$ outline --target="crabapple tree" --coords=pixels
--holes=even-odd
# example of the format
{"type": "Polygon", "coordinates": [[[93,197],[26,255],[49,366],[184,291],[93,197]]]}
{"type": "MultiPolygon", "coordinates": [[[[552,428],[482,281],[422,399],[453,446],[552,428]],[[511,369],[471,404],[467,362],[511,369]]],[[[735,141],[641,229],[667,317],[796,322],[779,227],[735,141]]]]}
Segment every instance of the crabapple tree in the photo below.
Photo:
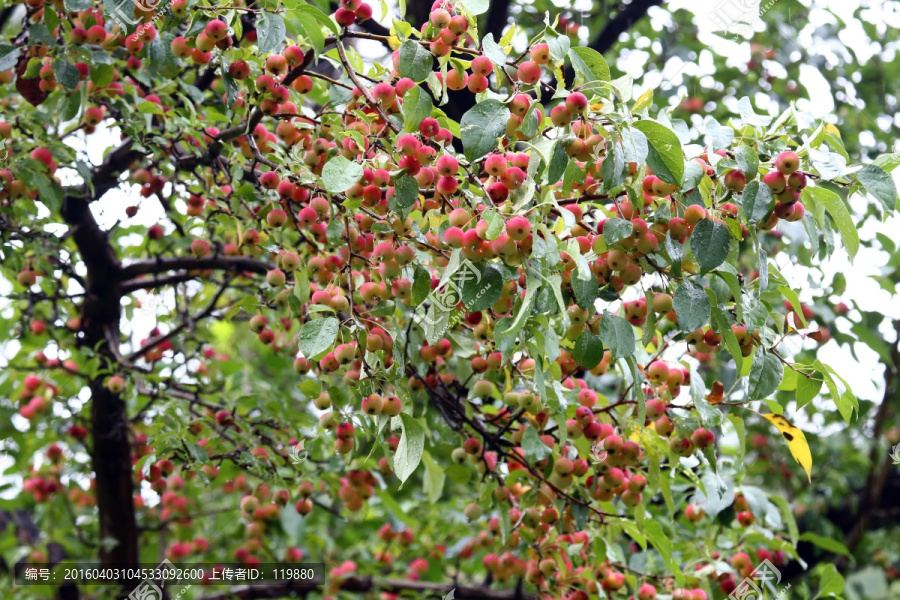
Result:
{"type": "MultiPolygon", "coordinates": [[[[848,198],[874,198],[888,215],[896,209],[897,189],[882,163],[835,171],[820,157],[845,155],[839,127],[805,117],[792,107],[770,120],[741,98],[740,112],[699,132],[574,37],[550,14],[522,41],[513,25],[482,36],[478,27],[485,0],[436,0],[421,23],[395,18],[385,33],[370,32],[373,7],[362,0],[235,2],[178,1],[109,14],[110,1],[30,0],[4,12],[0,57],[0,243],[2,283],[0,403],[7,484],[20,493],[0,505],[19,538],[0,547],[8,564],[42,564],[66,559],[118,567],[146,563],[325,563],[327,572],[301,593],[318,598],[454,593],[459,598],[725,598],[763,559],[782,569],[799,563],[798,545],[806,540],[830,551],[844,546],[822,534],[802,538],[790,500],[820,476],[802,426],[814,417],[855,425],[861,404],[841,370],[816,356],[841,308],[813,311],[797,294],[808,282],[783,269],[799,246],[811,270],[837,252],[855,256],[861,243],[848,198]],[[453,119],[451,96],[469,98],[465,113],[453,119]],[[375,60],[364,44],[387,47],[384,60],[375,60]]],[[[241,598],[286,597],[299,589],[285,583],[244,587],[241,598]]],[[[838,595],[830,565],[811,585],[838,595]]],[[[228,598],[212,581],[186,597],[228,598]]],[[[39,586],[19,588],[22,599],[55,594],[39,586]]],[[[125,577],[113,593],[125,596],[136,582],[125,577]]]]}

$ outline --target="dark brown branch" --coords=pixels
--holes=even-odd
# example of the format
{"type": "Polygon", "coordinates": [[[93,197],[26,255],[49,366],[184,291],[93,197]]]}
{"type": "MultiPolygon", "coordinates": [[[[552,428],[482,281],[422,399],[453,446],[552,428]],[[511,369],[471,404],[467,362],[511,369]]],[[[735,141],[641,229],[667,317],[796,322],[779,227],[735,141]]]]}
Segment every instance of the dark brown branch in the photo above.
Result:
{"type": "Polygon", "coordinates": [[[121,270],[121,277],[125,282],[123,286],[133,290],[156,286],[167,281],[155,278],[136,279],[138,275],[153,274],[158,274],[170,271],[192,271],[214,269],[240,273],[245,272],[264,274],[275,267],[271,263],[243,256],[229,256],[221,255],[202,258],[196,258],[191,256],[140,260],[131,262],[121,270]]]}
{"type": "Polygon", "coordinates": [[[589,47],[602,54],[612,48],[621,34],[627,31],[639,20],[644,17],[649,9],[653,6],[661,6],[664,0],[633,0],[630,4],[623,6],[590,43],[589,47]]]}

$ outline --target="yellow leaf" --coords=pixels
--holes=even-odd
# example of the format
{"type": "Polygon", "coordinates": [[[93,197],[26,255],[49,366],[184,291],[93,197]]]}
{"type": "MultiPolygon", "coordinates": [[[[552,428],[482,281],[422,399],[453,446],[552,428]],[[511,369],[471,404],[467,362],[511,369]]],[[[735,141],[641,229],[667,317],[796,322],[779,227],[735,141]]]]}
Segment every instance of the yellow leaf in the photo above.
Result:
{"type": "Polygon", "coordinates": [[[653,95],[653,89],[651,88],[641,95],[635,103],[632,109],[632,113],[640,113],[643,109],[648,107],[652,105],[653,95]]]}
{"type": "Polygon", "coordinates": [[[809,447],[803,431],[791,424],[784,416],[775,414],[762,414],[761,416],[770,421],[781,433],[788,445],[790,452],[807,473],[809,481],[811,482],[811,475],[812,459],[809,447]]]}
{"type": "Polygon", "coordinates": [[[388,39],[388,44],[391,49],[394,50],[398,49],[400,47],[401,43],[398,37],[392,34],[388,39]]]}
{"type": "Polygon", "coordinates": [[[505,370],[504,368],[505,374],[505,378],[506,382],[505,386],[505,390],[504,394],[510,392],[512,388],[512,384],[511,380],[510,371],[507,367],[505,370]]]}
{"type": "Polygon", "coordinates": [[[825,125],[824,131],[831,134],[835,135],[838,139],[841,139],[841,135],[840,132],[834,125],[829,123],[825,125]]]}
{"type": "Polygon", "coordinates": [[[513,24],[506,32],[501,38],[498,43],[499,46],[504,47],[508,46],[511,42],[517,30],[516,24],[513,24]]]}
{"type": "Polygon", "coordinates": [[[595,112],[599,112],[602,111],[604,105],[601,103],[596,103],[592,105],[591,104],[590,109],[595,112]]]}

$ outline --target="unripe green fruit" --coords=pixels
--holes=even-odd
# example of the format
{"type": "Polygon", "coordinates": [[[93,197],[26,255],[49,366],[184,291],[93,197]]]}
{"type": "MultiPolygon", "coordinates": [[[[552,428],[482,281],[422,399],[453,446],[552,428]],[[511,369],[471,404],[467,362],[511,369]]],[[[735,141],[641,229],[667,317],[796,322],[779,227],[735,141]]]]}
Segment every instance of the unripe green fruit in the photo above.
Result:
{"type": "Polygon", "coordinates": [[[482,508],[478,504],[472,503],[466,506],[464,510],[464,514],[469,521],[473,521],[478,519],[482,517],[483,512],[482,508]]]}
{"type": "Polygon", "coordinates": [[[332,400],[328,392],[321,392],[314,401],[315,407],[320,410],[324,410],[330,408],[332,404],[332,400]]]}
{"type": "Polygon", "coordinates": [[[520,395],[516,392],[511,391],[504,394],[503,399],[504,403],[508,406],[513,407],[518,407],[520,404],[520,395]]]}
{"type": "Polygon", "coordinates": [[[570,475],[574,469],[574,465],[572,460],[568,458],[562,457],[555,462],[553,467],[555,472],[561,475],[570,475]]]}
{"type": "Polygon", "coordinates": [[[473,391],[476,397],[485,398],[489,398],[493,395],[495,391],[495,387],[493,383],[489,381],[485,380],[479,380],[474,384],[473,391]]]}

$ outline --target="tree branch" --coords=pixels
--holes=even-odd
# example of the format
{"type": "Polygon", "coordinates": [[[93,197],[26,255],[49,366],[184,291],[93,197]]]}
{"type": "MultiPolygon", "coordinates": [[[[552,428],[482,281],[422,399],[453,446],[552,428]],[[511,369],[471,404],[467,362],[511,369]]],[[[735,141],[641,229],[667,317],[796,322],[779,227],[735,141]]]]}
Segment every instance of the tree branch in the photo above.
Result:
{"type": "Polygon", "coordinates": [[[179,257],[148,259],[133,261],[121,269],[120,277],[124,281],[123,288],[132,290],[158,286],[172,281],[165,278],[158,278],[136,279],[137,276],[147,274],[159,274],[164,272],[181,270],[192,271],[212,269],[229,271],[238,273],[245,272],[264,274],[275,268],[274,264],[244,256],[230,256],[220,255],[203,258],[197,258],[189,256],[179,257]]]}
{"type": "Polygon", "coordinates": [[[645,16],[650,7],[662,5],[663,0],[633,0],[631,3],[621,8],[612,19],[607,22],[605,26],[599,33],[587,46],[602,54],[612,48],[621,34],[627,31],[639,20],[645,16]]]}

